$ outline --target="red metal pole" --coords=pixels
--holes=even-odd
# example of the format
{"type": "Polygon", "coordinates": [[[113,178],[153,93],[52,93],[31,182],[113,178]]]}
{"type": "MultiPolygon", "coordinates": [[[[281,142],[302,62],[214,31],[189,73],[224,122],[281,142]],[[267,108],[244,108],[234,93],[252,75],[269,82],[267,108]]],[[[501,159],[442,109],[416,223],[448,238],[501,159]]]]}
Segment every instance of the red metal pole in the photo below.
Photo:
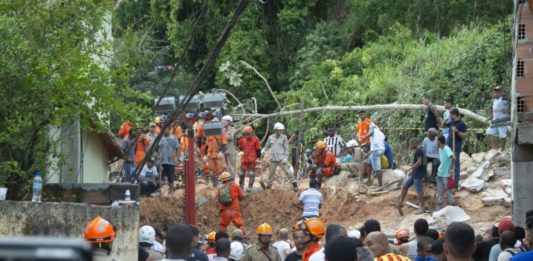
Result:
{"type": "Polygon", "coordinates": [[[196,223],[196,210],[195,189],[195,185],[196,177],[195,168],[194,145],[194,131],[191,124],[189,124],[188,129],[188,151],[189,157],[185,169],[185,223],[195,225],[196,223]]]}

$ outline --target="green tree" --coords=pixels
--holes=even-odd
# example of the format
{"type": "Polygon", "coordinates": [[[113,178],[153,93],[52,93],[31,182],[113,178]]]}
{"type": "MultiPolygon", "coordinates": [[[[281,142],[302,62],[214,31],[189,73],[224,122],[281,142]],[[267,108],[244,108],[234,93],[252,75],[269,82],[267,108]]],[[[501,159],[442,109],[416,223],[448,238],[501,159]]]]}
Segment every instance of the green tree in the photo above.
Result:
{"type": "Polygon", "coordinates": [[[132,91],[127,82],[127,70],[124,64],[113,62],[110,43],[105,34],[113,5],[112,1],[78,1],[74,2],[54,1],[5,1],[0,4],[0,58],[5,63],[0,69],[0,96],[5,98],[0,101],[0,184],[9,187],[8,197],[14,199],[23,198],[28,195],[31,175],[34,170],[38,169],[44,171],[48,166],[51,154],[55,145],[49,137],[50,127],[63,125],[79,119],[84,129],[102,132],[107,131],[111,114],[124,116],[130,113],[143,114],[142,108],[134,103],[125,104],[125,100],[149,98],[144,93],[132,91]]]}

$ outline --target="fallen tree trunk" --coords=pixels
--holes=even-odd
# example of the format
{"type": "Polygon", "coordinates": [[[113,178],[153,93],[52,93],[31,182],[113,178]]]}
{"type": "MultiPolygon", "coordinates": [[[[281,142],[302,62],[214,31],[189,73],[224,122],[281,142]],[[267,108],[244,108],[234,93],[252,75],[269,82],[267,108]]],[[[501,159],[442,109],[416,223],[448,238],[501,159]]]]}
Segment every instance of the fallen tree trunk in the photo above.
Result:
{"type": "MultiPolygon", "coordinates": [[[[249,118],[262,119],[293,115],[293,114],[306,113],[318,112],[333,111],[357,111],[362,109],[367,110],[375,110],[379,111],[392,110],[423,110],[424,106],[419,104],[386,104],[382,105],[374,105],[352,106],[328,106],[308,108],[301,110],[282,111],[269,114],[235,114],[236,117],[249,118]]],[[[488,124],[487,118],[473,112],[469,110],[459,108],[460,113],[476,121],[485,125],[489,125],[488,124]]],[[[444,106],[434,105],[440,111],[445,111],[444,106]]]]}

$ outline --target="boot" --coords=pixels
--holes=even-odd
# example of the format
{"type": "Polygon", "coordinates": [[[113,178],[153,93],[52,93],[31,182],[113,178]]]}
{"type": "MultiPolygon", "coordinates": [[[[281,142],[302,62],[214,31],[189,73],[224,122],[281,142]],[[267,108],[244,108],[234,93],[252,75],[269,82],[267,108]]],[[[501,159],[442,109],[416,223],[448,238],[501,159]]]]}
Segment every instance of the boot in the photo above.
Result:
{"type": "Polygon", "coordinates": [[[255,182],[255,175],[251,174],[249,174],[249,182],[248,186],[247,191],[251,191],[255,182]]]}

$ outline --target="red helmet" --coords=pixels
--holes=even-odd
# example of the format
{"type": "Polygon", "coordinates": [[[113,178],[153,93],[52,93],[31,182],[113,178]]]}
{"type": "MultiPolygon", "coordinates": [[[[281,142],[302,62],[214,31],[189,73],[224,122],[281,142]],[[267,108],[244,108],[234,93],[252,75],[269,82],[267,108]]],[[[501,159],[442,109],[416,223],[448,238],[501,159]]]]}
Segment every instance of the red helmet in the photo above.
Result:
{"type": "Polygon", "coordinates": [[[243,130],[244,135],[245,134],[248,134],[253,133],[253,128],[250,126],[245,126],[243,130]]]}

